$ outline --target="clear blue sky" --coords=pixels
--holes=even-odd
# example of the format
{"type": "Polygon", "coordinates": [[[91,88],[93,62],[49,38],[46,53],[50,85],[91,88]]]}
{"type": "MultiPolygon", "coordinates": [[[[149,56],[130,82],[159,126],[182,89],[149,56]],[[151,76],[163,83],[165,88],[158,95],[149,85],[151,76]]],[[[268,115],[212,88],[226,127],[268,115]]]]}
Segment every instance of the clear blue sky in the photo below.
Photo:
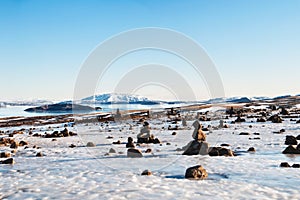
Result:
{"type": "Polygon", "coordinates": [[[0,5],[0,65],[1,69],[0,86],[0,99],[26,99],[31,98],[54,99],[65,99],[72,98],[74,86],[81,64],[89,54],[100,42],[120,32],[135,28],[150,27],[170,28],[188,35],[199,43],[207,52],[214,61],[223,81],[226,96],[273,96],[287,94],[300,94],[300,0],[191,0],[187,1],[175,0],[114,0],[110,1],[72,0],[1,0],[0,5]]]}

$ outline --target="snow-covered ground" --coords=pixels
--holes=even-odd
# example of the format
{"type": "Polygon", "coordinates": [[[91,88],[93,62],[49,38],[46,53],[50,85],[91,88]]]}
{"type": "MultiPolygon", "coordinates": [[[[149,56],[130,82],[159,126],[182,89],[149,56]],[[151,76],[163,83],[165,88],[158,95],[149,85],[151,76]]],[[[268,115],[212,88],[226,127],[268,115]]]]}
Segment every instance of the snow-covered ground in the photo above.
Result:
{"type": "MultiPolygon", "coordinates": [[[[250,122],[256,119],[247,119],[247,122],[238,124],[229,124],[234,118],[225,120],[230,127],[214,130],[206,136],[210,146],[218,146],[223,143],[231,144],[230,148],[240,154],[235,157],[183,156],[181,151],[175,150],[186,145],[192,138],[192,126],[193,120],[188,121],[188,127],[181,130],[176,130],[177,135],[172,135],[173,131],[165,130],[169,125],[166,119],[150,119],[151,133],[161,140],[162,144],[148,144],[136,147],[143,152],[144,158],[127,158],[125,144],[129,136],[136,140],[136,136],[142,126],[132,121],[104,124],[81,124],[67,129],[77,132],[79,136],[59,138],[55,142],[50,138],[40,138],[28,136],[28,131],[22,135],[14,135],[17,141],[25,140],[29,142],[29,148],[19,147],[14,159],[16,163],[12,165],[0,165],[0,198],[5,199],[160,199],[296,199],[300,198],[300,169],[294,168],[280,168],[279,163],[288,162],[289,164],[300,163],[300,156],[288,156],[281,153],[285,147],[284,143],[286,135],[300,135],[300,124],[287,120],[280,124],[250,122]],[[185,170],[189,167],[201,164],[208,171],[208,179],[200,181],[195,181],[184,179],[185,170]],[[153,172],[153,176],[141,176],[142,171],[147,169],[153,172]],[[87,142],[94,142],[97,147],[86,147],[87,142]],[[250,147],[255,147],[256,153],[250,153],[246,151],[250,147]],[[281,134],[272,133],[284,128],[285,132],[281,134]],[[35,156],[37,152],[42,152],[45,156],[39,157],[35,156]],[[249,132],[251,135],[239,135],[240,132],[249,132]],[[120,140],[123,144],[117,145],[111,143],[120,140]],[[147,148],[152,149],[152,153],[144,153],[147,148]],[[115,149],[117,153],[108,153],[111,148],[115,149]],[[75,149],[68,147],[72,144],[76,145],[75,149]],[[259,140],[249,139],[259,136],[259,140]],[[41,149],[31,148],[35,145],[41,149]],[[111,135],[113,139],[106,139],[111,135]],[[252,133],[261,133],[256,136],[252,133]],[[130,123],[133,127],[130,131],[130,123]]],[[[38,127],[33,133],[50,133],[54,130],[63,130],[63,123],[54,128],[44,127],[38,127]]],[[[219,120],[208,122],[203,122],[204,126],[211,125],[217,127],[219,120]]],[[[7,147],[1,147],[2,151],[11,149],[7,147]]],[[[211,109],[215,112],[219,110],[215,108],[211,109]]]]}

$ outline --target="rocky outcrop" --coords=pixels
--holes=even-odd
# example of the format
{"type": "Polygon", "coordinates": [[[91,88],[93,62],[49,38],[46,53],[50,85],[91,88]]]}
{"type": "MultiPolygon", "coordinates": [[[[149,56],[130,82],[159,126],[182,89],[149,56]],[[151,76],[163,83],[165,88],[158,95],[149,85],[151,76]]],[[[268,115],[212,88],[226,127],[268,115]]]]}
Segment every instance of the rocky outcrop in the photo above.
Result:
{"type": "Polygon", "coordinates": [[[196,165],[198,166],[191,167],[187,169],[185,174],[185,178],[190,179],[197,179],[202,180],[207,178],[208,177],[208,173],[206,171],[201,165],[196,165]]]}

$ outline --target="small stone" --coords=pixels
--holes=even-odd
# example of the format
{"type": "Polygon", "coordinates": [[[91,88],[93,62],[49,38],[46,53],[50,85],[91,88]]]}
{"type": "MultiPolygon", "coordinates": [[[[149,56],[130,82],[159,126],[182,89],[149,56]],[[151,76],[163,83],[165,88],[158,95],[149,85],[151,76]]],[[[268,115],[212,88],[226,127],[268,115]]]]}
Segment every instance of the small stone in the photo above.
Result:
{"type": "Polygon", "coordinates": [[[96,145],[92,142],[88,142],[86,146],[89,147],[95,147],[96,145]]]}
{"type": "Polygon", "coordinates": [[[152,172],[148,170],[144,170],[141,174],[141,175],[145,175],[148,176],[152,175],[152,172]]]}
{"type": "Polygon", "coordinates": [[[56,141],[58,140],[54,138],[53,140],[52,138],[52,141],[56,141]]]}
{"type": "Polygon", "coordinates": [[[19,145],[18,144],[16,141],[13,141],[13,143],[11,143],[10,148],[17,149],[19,145]]]}
{"type": "Polygon", "coordinates": [[[208,177],[208,175],[206,171],[201,165],[196,165],[198,166],[191,167],[187,169],[185,174],[185,178],[190,179],[197,179],[202,180],[208,177]]]}
{"type": "Polygon", "coordinates": [[[280,165],[280,167],[292,167],[286,162],[282,162],[280,165]]]}
{"type": "Polygon", "coordinates": [[[250,135],[250,133],[246,132],[242,132],[238,135],[250,135]]]}
{"type": "Polygon", "coordinates": [[[111,143],[114,144],[121,144],[121,141],[119,139],[118,141],[111,143]]]}
{"type": "Polygon", "coordinates": [[[255,152],[256,151],[254,147],[251,147],[246,151],[251,152],[255,152]]]}
{"type": "Polygon", "coordinates": [[[166,145],[171,145],[171,143],[167,142],[166,145]]]}
{"type": "Polygon", "coordinates": [[[109,150],[109,153],[116,153],[116,150],[112,148],[109,150]]]}
{"type": "Polygon", "coordinates": [[[19,146],[24,146],[28,145],[28,142],[22,140],[22,141],[19,142],[19,146]]]}
{"type": "Polygon", "coordinates": [[[73,148],[77,146],[73,144],[72,144],[68,147],[73,148]]]}
{"type": "Polygon", "coordinates": [[[36,157],[43,157],[43,156],[42,152],[38,152],[36,155],[36,157]]]}
{"type": "Polygon", "coordinates": [[[178,133],[174,132],[173,131],[172,135],[176,135],[178,133]]]}
{"type": "Polygon", "coordinates": [[[292,167],[295,168],[300,168],[300,164],[293,164],[292,167]]]}
{"type": "Polygon", "coordinates": [[[152,148],[151,150],[150,148],[146,150],[145,153],[151,153],[152,152],[152,148]]]}

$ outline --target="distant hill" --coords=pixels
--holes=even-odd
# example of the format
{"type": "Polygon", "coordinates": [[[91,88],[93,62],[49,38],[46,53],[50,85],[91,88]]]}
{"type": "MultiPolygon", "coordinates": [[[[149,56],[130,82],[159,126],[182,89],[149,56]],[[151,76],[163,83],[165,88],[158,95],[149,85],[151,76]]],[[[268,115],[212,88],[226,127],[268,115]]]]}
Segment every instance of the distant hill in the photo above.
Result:
{"type": "Polygon", "coordinates": [[[62,103],[53,104],[45,105],[42,106],[25,109],[26,112],[84,112],[82,111],[87,112],[96,110],[93,107],[80,105],[76,104],[62,102],[62,103]]]}
{"type": "Polygon", "coordinates": [[[121,94],[109,93],[111,94],[104,94],[92,96],[85,98],[81,100],[81,103],[88,104],[149,104],[149,105],[153,104],[157,104],[161,103],[161,101],[157,101],[148,99],[148,98],[137,95],[121,94]]]}

